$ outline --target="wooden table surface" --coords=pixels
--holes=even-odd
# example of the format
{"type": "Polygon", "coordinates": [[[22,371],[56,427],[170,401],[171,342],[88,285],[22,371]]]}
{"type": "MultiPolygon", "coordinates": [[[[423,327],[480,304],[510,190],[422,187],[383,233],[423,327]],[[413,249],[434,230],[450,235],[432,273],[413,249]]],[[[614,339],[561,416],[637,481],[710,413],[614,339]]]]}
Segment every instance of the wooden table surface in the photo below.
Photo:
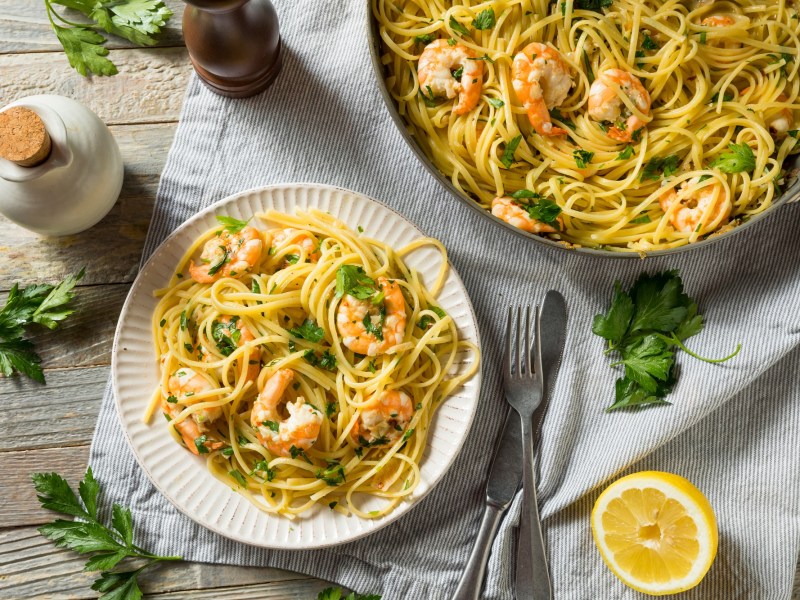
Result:
{"type": "MultiPolygon", "coordinates": [[[[40,509],[29,476],[36,471],[58,471],[75,485],[86,469],[90,443],[105,384],[109,376],[112,339],[120,309],[134,279],[151,215],[158,182],[170,147],[191,68],[180,30],[183,4],[177,0],[166,0],[175,13],[157,48],[137,49],[124,40],[111,40],[108,45],[120,74],[106,78],[85,79],[71,68],[50,27],[42,0],[0,0],[0,107],[30,94],[58,94],[74,98],[94,110],[112,131],[120,147],[125,165],[125,178],[120,198],[107,217],[87,232],[60,238],[43,238],[0,218],[0,306],[14,282],[56,281],[86,265],[86,277],[80,282],[76,313],[56,332],[31,329],[36,349],[42,357],[48,384],[44,387],[21,377],[0,380],[0,542],[0,599],[42,598],[55,599],[97,598],[89,588],[96,574],[82,572],[84,561],[74,553],[57,549],[35,531],[38,525],[52,519],[54,514],[40,509]]],[[[274,569],[177,563],[147,571],[140,579],[143,590],[150,598],[312,599],[329,584],[300,574],[274,569]]],[[[800,578],[796,578],[793,600],[800,600],[800,578]]]]}
{"type": "MultiPolygon", "coordinates": [[[[0,379],[0,545],[0,598],[12,600],[27,598],[69,599],[98,597],[89,587],[97,574],[82,572],[84,560],[74,553],[57,549],[36,531],[37,526],[55,517],[40,508],[30,481],[30,472],[57,471],[76,484],[86,469],[91,438],[110,367],[113,334],[122,304],[136,275],[159,181],[173,137],[191,67],[179,28],[184,4],[177,0],[166,0],[175,14],[156,48],[134,49],[126,40],[112,40],[110,57],[120,70],[114,77],[86,79],[73,70],[50,27],[43,0],[0,0],[0,106],[33,94],[58,94],[74,98],[94,110],[112,131],[120,147],[125,165],[125,178],[120,198],[107,217],[87,232],[60,238],[43,238],[0,218],[0,306],[14,282],[56,281],[86,265],[86,277],[80,282],[76,313],[56,332],[31,328],[37,352],[42,356],[47,382],[45,387],[23,378],[0,379]]],[[[148,571],[139,579],[147,597],[160,599],[207,598],[312,599],[330,584],[283,570],[178,563],[148,571]]]]}

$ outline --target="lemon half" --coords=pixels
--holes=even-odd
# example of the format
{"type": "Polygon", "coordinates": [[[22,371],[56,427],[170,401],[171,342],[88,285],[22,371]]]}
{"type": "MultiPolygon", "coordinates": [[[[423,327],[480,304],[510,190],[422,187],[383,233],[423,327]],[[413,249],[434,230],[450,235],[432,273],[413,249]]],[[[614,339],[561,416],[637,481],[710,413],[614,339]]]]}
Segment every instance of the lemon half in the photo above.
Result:
{"type": "Polygon", "coordinates": [[[615,575],[627,585],[638,591],[655,596],[678,593],[696,586],[708,571],[716,555],[718,543],[718,531],[714,512],[706,497],[689,481],[677,475],[655,471],[645,471],[626,476],[611,484],[597,499],[591,515],[591,525],[595,542],[604,561],[615,575]]]}

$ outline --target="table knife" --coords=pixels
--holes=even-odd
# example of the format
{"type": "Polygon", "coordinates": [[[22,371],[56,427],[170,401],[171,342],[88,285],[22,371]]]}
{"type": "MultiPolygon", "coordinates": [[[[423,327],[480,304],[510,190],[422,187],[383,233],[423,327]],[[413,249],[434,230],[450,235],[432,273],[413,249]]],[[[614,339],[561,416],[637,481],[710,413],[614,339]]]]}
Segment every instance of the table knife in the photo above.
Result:
{"type": "Polygon", "coordinates": [[[455,594],[452,600],[478,600],[486,567],[494,538],[502,516],[513,500],[522,480],[522,470],[521,451],[522,447],[521,424],[517,413],[509,407],[509,412],[493,456],[486,488],[486,506],[474,546],[455,594]]]}
{"type": "MultiPolygon", "coordinates": [[[[522,450],[521,423],[517,412],[509,407],[503,429],[498,440],[489,473],[486,489],[486,506],[477,537],[466,567],[452,600],[475,600],[479,599],[486,566],[491,548],[501,517],[510,505],[522,482],[522,450]]],[[[566,311],[564,297],[559,293],[552,290],[547,293],[541,310],[542,362],[544,389],[543,408],[548,403],[548,389],[552,388],[563,351],[566,329],[566,311]]],[[[545,411],[540,408],[534,414],[535,434],[538,434],[545,411]]]]}
{"type": "MultiPolygon", "coordinates": [[[[538,409],[533,415],[534,427],[534,445],[538,448],[541,426],[548,402],[548,389],[552,388],[561,360],[566,334],[566,307],[563,295],[551,289],[546,295],[540,317],[539,329],[543,378],[543,396],[539,407],[545,407],[540,413],[538,409]]],[[[553,596],[543,536],[540,527],[534,542],[530,528],[533,524],[522,518],[520,522],[516,556],[515,587],[517,600],[552,600],[553,596]],[[531,556],[537,557],[531,569],[531,556]],[[532,542],[537,547],[531,547],[532,542]]]]}

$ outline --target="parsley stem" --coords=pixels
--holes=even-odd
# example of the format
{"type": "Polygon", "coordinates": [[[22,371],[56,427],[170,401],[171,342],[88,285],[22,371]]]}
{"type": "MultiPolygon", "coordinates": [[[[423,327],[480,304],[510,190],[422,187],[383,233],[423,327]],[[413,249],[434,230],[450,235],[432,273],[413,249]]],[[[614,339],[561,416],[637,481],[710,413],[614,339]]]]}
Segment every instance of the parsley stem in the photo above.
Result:
{"type": "Polygon", "coordinates": [[[715,364],[724,362],[736,356],[742,348],[741,343],[737,344],[736,349],[729,355],[721,358],[713,359],[701,356],[695,353],[685,346],[679,338],[678,338],[673,331],[670,336],[665,336],[657,333],[664,341],[674,344],[691,356],[699,360],[709,363],[713,363],[715,364]]]}

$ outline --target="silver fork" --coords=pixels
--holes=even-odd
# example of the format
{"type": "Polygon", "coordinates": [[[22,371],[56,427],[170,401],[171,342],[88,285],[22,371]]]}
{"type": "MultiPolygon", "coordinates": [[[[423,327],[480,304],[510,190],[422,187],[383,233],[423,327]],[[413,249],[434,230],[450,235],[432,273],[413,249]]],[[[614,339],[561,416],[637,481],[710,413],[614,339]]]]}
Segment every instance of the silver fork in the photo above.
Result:
{"type": "Polygon", "coordinates": [[[530,340],[531,308],[525,306],[523,323],[523,308],[509,308],[506,332],[506,349],[503,369],[505,393],[508,403],[519,413],[522,424],[523,460],[523,492],[521,517],[518,540],[515,584],[517,600],[552,600],[552,592],[546,557],[536,494],[536,483],[534,471],[534,456],[532,414],[542,401],[543,389],[539,308],[535,308],[535,346],[532,351],[530,340]],[[516,322],[514,325],[514,312],[516,312],[516,322]]]}

